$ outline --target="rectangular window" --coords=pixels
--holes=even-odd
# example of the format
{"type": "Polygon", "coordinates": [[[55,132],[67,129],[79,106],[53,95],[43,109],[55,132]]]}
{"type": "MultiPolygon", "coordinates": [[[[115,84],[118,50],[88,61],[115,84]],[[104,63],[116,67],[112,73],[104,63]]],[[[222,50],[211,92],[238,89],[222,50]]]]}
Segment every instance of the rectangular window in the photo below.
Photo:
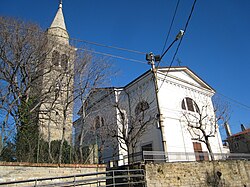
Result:
{"type": "Polygon", "coordinates": [[[196,160],[196,161],[209,160],[208,158],[208,154],[207,152],[203,152],[202,149],[201,143],[195,142],[193,142],[193,146],[195,154],[196,160]]]}
{"type": "Polygon", "coordinates": [[[195,142],[193,142],[194,151],[202,151],[202,148],[201,143],[195,142]]]}
{"type": "Polygon", "coordinates": [[[148,144],[146,145],[145,145],[141,147],[142,149],[142,151],[152,151],[152,144],[148,144]]]}
{"type": "MultiPolygon", "coordinates": [[[[144,152],[142,151],[153,151],[152,142],[151,144],[147,144],[141,147],[142,153],[144,152]]],[[[153,155],[151,154],[144,155],[143,153],[143,158],[145,161],[146,162],[153,162],[153,155]]]]}

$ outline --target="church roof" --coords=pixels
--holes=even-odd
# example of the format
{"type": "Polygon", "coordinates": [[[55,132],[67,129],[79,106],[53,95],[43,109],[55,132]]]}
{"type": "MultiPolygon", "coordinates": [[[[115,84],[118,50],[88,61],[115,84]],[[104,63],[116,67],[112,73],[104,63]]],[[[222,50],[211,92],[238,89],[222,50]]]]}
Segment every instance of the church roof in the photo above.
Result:
{"type": "Polygon", "coordinates": [[[247,129],[238,133],[234,134],[229,137],[230,138],[238,136],[243,135],[250,133],[250,128],[247,129]]]}
{"type": "MultiPolygon", "coordinates": [[[[215,93],[215,90],[197,75],[188,68],[189,67],[183,66],[180,66],[176,67],[161,67],[157,68],[157,73],[160,74],[165,78],[170,77],[180,81],[187,84],[202,88],[204,88],[212,93],[215,93]]],[[[125,86],[125,88],[128,87],[132,85],[136,82],[151,74],[152,70],[148,70],[143,74],[135,79],[131,82],[125,86]]]]}
{"type": "Polygon", "coordinates": [[[51,28],[59,28],[65,30],[66,30],[66,27],[63,14],[62,7],[62,1],[60,1],[60,2],[57,13],[56,12],[56,16],[55,16],[53,21],[50,27],[51,28]]]}
{"type": "Polygon", "coordinates": [[[190,69],[188,67],[184,66],[179,66],[177,67],[162,67],[158,68],[158,71],[164,73],[162,74],[166,74],[170,77],[174,77],[178,79],[183,82],[185,82],[191,85],[202,87],[206,89],[212,91],[210,92],[215,92],[215,90],[201,78],[190,69]],[[179,71],[179,75],[178,73],[179,71]]]}

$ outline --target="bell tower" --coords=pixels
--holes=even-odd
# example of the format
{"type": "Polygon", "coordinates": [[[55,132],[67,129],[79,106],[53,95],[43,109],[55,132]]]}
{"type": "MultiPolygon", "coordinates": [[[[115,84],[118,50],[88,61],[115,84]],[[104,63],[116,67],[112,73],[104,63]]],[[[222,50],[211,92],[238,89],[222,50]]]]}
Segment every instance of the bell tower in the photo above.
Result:
{"type": "Polygon", "coordinates": [[[43,67],[43,75],[41,88],[42,92],[46,97],[44,101],[40,106],[38,121],[38,125],[41,138],[47,141],[60,140],[65,139],[70,145],[72,141],[73,109],[73,90],[74,70],[75,48],[69,45],[69,35],[67,31],[66,26],[64,19],[62,5],[62,1],[60,1],[58,9],[56,14],[50,26],[47,30],[48,45],[51,49],[51,53],[46,57],[45,63],[43,67]]]}

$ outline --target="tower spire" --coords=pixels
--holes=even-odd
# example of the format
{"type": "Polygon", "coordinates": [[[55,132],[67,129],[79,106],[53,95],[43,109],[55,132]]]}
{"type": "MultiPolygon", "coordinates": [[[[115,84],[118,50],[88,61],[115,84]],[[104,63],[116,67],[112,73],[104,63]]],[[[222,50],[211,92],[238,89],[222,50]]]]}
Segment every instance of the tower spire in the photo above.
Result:
{"type": "Polygon", "coordinates": [[[61,40],[67,42],[68,44],[68,40],[69,36],[67,32],[66,25],[64,19],[64,17],[62,9],[62,0],[59,0],[59,6],[56,14],[48,30],[49,34],[60,36],[62,36],[61,40]]]}
{"type": "Polygon", "coordinates": [[[59,0],[59,8],[62,8],[62,0],[59,0]]]}
{"type": "Polygon", "coordinates": [[[60,0],[58,10],[54,19],[50,27],[51,28],[60,28],[66,30],[66,27],[63,14],[62,7],[62,0],[60,0]]]}

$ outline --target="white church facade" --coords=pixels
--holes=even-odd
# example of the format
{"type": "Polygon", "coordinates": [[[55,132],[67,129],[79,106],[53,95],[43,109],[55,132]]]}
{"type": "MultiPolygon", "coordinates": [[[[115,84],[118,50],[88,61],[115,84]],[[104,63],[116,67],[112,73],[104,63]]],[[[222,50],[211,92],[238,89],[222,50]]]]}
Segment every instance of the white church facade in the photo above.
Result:
{"type": "Polygon", "coordinates": [[[208,138],[212,153],[221,153],[225,152],[217,124],[214,124],[215,115],[212,100],[215,90],[212,88],[187,67],[157,68],[155,75],[151,70],[146,72],[124,87],[116,88],[101,88],[93,90],[89,95],[79,113],[82,116],[74,124],[76,131],[75,141],[78,146],[81,140],[85,146],[92,144],[98,145],[98,156],[100,162],[108,162],[112,160],[117,160],[117,164],[120,165],[128,163],[128,153],[130,156],[129,160],[136,161],[143,159],[147,159],[151,161],[155,161],[163,159],[170,162],[175,161],[183,161],[206,160],[211,159],[206,144],[200,141],[205,139],[199,131],[194,128],[190,128],[198,125],[197,119],[203,115],[204,120],[202,129],[208,133],[214,134],[208,138]],[[154,153],[150,155],[140,155],[143,153],[154,153]]]}

